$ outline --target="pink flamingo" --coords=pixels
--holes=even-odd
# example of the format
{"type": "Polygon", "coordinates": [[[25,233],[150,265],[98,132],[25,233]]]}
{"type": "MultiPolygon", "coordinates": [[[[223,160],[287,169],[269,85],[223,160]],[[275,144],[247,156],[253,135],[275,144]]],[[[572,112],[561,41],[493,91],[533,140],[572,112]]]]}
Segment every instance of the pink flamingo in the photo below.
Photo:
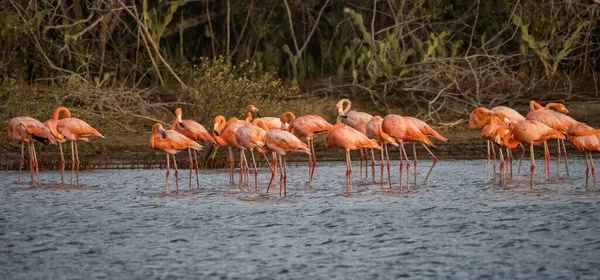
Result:
{"type": "MultiPolygon", "coordinates": [[[[347,119],[348,125],[364,134],[365,130],[366,123],[370,121],[374,117],[367,113],[355,111],[350,111],[351,107],[351,100],[344,98],[339,101],[336,105],[339,114],[338,121],[340,117],[347,119]],[[348,105],[344,108],[344,104],[348,105]]],[[[367,168],[368,158],[368,149],[360,149],[360,175],[362,179],[363,162],[362,164],[363,158],[365,161],[365,178],[368,178],[368,172],[367,168]]],[[[374,177],[375,171],[375,167],[374,160],[372,160],[372,174],[374,177]]],[[[373,148],[371,150],[371,155],[374,156],[373,148]]],[[[375,178],[373,178],[373,182],[375,182],[375,178]]]]}
{"type": "MultiPolygon", "coordinates": [[[[502,119],[506,118],[512,123],[518,123],[526,118],[513,109],[505,106],[497,106],[490,109],[480,107],[475,109],[474,109],[470,115],[469,122],[470,129],[481,129],[490,123],[493,117],[502,114],[502,119]]],[[[493,176],[496,180],[496,154],[494,146],[491,141],[487,140],[487,145],[488,159],[487,157],[488,177],[488,181],[490,181],[490,159],[493,158],[493,176]]],[[[524,147],[521,143],[522,152],[518,167],[518,173],[520,170],[525,151],[524,147]]],[[[512,152],[507,151],[511,170],[512,175],[512,152]]]]}
{"type": "MultiPolygon", "coordinates": [[[[245,122],[241,121],[236,118],[231,118],[229,121],[225,122],[225,118],[220,115],[214,118],[213,136],[217,143],[221,146],[228,147],[229,151],[230,175],[230,183],[233,184],[234,182],[233,174],[234,166],[234,159],[232,147],[239,149],[241,149],[236,140],[235,134],[238,129],[246,124],[245,122]]],[[[242,172],[241,166],[244,162],[240,161],[240,186],[241,188],[242,172]]],[[[240,159],[243,157],[240,155],[240,159]]]]}
{"type": "Polygon", "coordinates": [[[58,112],[63,111],[65,112],[65,117],[59,120],[56,124],[56,131],[67,140],[71,141],[71,154],[72,158],[71,173],[71,184],[73,184],[73,173],[76,165],[77,171],[77,177],[76,182],[79,186],[79,168],[80,164],[76,140],[82,140],[89,143],[89,138],[91,135],[103,138],[105,137],[97,131],[97,130],[84,121],[80,119],[66,116],[70,116],[68,109],[61,107],[56,110],[53,116],[58,117],[58,112]]]}
{"type": "MultiPolygon", "coordinates": [[[[375,140],[379,145],[382,145],[382,149],[380,149],[381,155],[381,160],[380,187],[383,188],[384,162],[384,150],[387,157],[387,170],[389,187],[391,187],[390,165],[387,144],[390,144],[396,147],[399,147],[399,144],[391,137],[389,135],[380,133],[381,129],[381,124],[384,119],[379,116],[374,116],[366,125],[366,136],[371,139],[375,140]]],[[[372,155],[372,166],[376,165],[375,164],[374,159],[374,155],[372,155]]],[[[374,174],[372,177],[375,178],[374,174]]]]}
{"type": "Polygon", "coordinates": [[[346,150],[346,193],[352,193],[352,167],[350,155],[350,151],[365,148],[373,148],[382,149],[374,140],[368,138],[364,134],[353,128],[340,123],[338,123],[333,127],[326,140],[326,148],[335,147],[346,150]]]}
{"type": "Polygon", "coordinates": [[[383,118],[380,133],[393,138],[400,143],[400,190],[402,190],[402,178],[403,158],[403,154],[406,155],[407,173],[407,187],[410,192],[410,173],[409,175],[410,164],[408,160],[407,154],[404,148],[404,142],[418,142],[426,144],[433,147],[436,147],[427,136],[421,132],[417,126],[412,121],[408,120],[401,116],[393,114],[391,114],[383,118]]]}
{"type": "MultiPolygon", "coordinates": [[[[204,126],[193,120],[185,119],[187,120],[182,120],[182,108],[177,108],[175,112],[176,117],[175,121],[171,124],[171,130],[174,130],[195,141],[209,141],[213,143],[217,143],[216,142],[204,126]]],[[[199,179],[198,172],[199,166],[197,158],[197,151],[194,149],[188,149],[189,158],[190,162],[189,167],[190,171],[189,182],[189,188],[191,188],[192,182],[192,170],[195,170],[197,185],[199,189],[199,179]],[[191,150],[194,150],[194,157],[192,158],[191,150]]]]}
{"type": "MultiPolygon", "coordinates": [[[[532,99],[530,102],[530,111],[525,119],[532,120],[536,120],[545,124],[548,126],[565,134],[567,129],[571,126],[578,124],[579,122],[566,115],[568,111],[562,103],[549,103],[544,107],[543,107],[532,99]]],[[[544,159],[544,170],[546,179],[550,178],[550,155],[547,142],[544,142],[544,148],[545,152],[544,159]]],[[[560,176],[561,141],[561,139],[557,139],[558,148],[557,161],[557,176],[560,176]]],[[[566,147],[563,139],[562,143],[564,154],[566,173],[569,177],[568,166],[566,147]]]]}
{"type": "Polygon", "coordinates": [[[312,179],[317,162],[314,147],[314,142],[313,138],[319,134],[325,133],[329,131],[333,128],[333,125],[329,123],[320,116],[312,115],[307,115],[297,118],[295,116],[292,112],[286,112],[280,117],[283,130],[286,123],[289,123],[287,131],[299,138],[306,138],[311,157],[309,157],[309,186],[312,187],[312,179]]]}
{"type": "Polygon", "coordinates": [[[54,137],[50,132],[47,127],[37,120],[27,116],[23,116],[21,117],[15,117],[9,120],[8,125],[8,137],[12,140],[16,140],[21,142],[21,154],[19,168],[19,183],[21,180],[21,173],[24,162],[24,144],[28,143],[29,159],[30,167],[31,183],[34,184],[33,170],[35,169],[37,177],[37,182],[38,186],[41,186],[39,174],[39,170],[36,151],[35,150],[35,146],[32,140],[35,140],[45,144],[51,143],[56,145],[56,141],[54,137]]]}
{"type": "Polygon", "coordinates": [[[504,135],[503,141],[506,146],[510,148],[514,148],[521,142],[530,144],[531,169],[530,182],[530,189],[533,190],[534,186],[534,175],[535,169],[534,150],[534,146],[543,143],[548,139],[555,138],[563,139],[565,138],[564,134],[538,121],[532,120],[524,120],[526,121],[521,121],[515,124],[511,123],[507,126],[503,127],[498,130],[498,135],[504,135]],[[508,133],[504,133],[507,129],[508,133]]]}
{"type": "Polygon", "coordinates": [[[582,123],[578,123],[568,128],[566,132],[570,142],[579,150],[585,152],[586,160],[586,191],[589,190],[588,185],[590,169],[588,161],[588,155],[589,157],[589,161],[591,164],[591,171],[593,179],[594,184],[594,188],[596,191],[596,182],[595,169],[592,156],[592,151],[600,151],[600,129],[595,129],[582,123]]]}
{"type": "Polygon", "coordinates": [[[45,122],[44,123],[49,129],[52,134],[55,138],[59,146],[60,153],[61,157],[60,164],[61,162],[61,184],[64,184],[64,176],[65,162],[64,155],[62,147],[62,143],[66,142],[64,136],[57,132],[57,126],[59,119],[60,113],[62,112],[64,118],[71,118],[71,114],[69,110],[65,107],[59,107],[53,112],[53,117],[45,122]]]}
{"type": "Polygon", "coordinates": [[[170,168],[169,155],[172,155],[175,171],[176,187],[176,191],[178,191],[178,171],[175,156],[175,154],[182,150],[189,149],[200,150],[201,146],[193,140],[174,130],[165,130],[161,123],[155,123],[152,128],[152,135],[150,139],[150,148],[158,150],[162,150],[166,152],[167,165],[166,180],[166,191],[168,194],[168,180],[170,172],[170,168]]]}
{"type": "MultiPolygon", "coordinates": [[[[279,158],[280,180],[280,196],[282,193],[283,188],[283,195],[287,197],[287,171],[286,154],[290,152],[303,152],[310,156],[310,150],[307,144],[304,143],[291,133],[284,130],[269,130],[264,135],[263,139],[260,134],[253,135],[252,142],[256,144],[258,147],[267,148],[271,151],[276,153],[279,158]]],[[[275,177],[275,167],[277,163],[275,159],[273,167],[270,181],[266,192],[268,192],[275,177]]]]}
{"type": "MultiPolygon", "coordinates": [[[[439,134],[438,132],[433,129],[423,121],[413,117],[404,117],[405,120],[411,122],[418,128],[420,132],[427,136],[431,136],[441,141],[446,142],[448,139],[439,134]]],[[[425,143],[421,143],[423,146],[433,158],[433,163],[424,180],[423,185],[427,183],[428,178],[437,162],[439,161],[437,157],[430,150],[425,143]]],[[[413,146],[414,164],[413,168],[414,174],[414,182],[416,186],[417,163],[418,164],[415,142],[413,142],[413,146]]]]}
{"type": "Polygon", "coordinates": [[[253,162],[255,185],[255,191],[258,192],[258,172],[255,159],[254,152],[255,148],[264,155],[266,161],[269,165],[272,171],[273,171],[267,158],[265,154],[270,151],[266,148],[262,147],[259,147],[251,140],[256,139],[264,139],[266,133],[269,129],[266,125],[262,119],[254,119],[253,125],[243,126],[237,129],[235,133],[236,141],[241,148],[242,157],[245,164],[244,167],[244,171],[246,178],[246,185],[248,179],[249,169],[246,158],[245,150],[250,150],[251,155],[253,162]]]}

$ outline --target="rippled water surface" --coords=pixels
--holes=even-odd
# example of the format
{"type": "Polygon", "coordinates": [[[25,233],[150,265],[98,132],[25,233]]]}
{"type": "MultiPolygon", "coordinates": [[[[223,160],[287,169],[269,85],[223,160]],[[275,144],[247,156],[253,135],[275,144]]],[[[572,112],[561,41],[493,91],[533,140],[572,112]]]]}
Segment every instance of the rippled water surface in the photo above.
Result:
{"type": "MultiPolygon", "coordinates": [[[[39,189],[16,183],[17,172],[0,172],[0,279],[89,279],[93,278],[122,279],[206,278],[243,279],[254,278],[343,279],[449,278],[453,279],[480,278],[598,279],[600,275],[600,193],[584,190],[585,168],[581,160],[573,160],[570,165],[571,177],[543,181],[541,161],[538,165],[537,190],[530,193],[526,174],[517,175],[506,187],[486,183],[485,161],[440,161],[427,186],[419,185],[410,193],[398,194],[398,168],[393,168],[394,191],[379,190],[379,186],[359,177],[357,162],[354,166],[354,196],[343,196],[345,166],[341,163],[320,163],[316,170],[313,190],[306,186],[306,164],[289,167],[288,198],[280,198],[276,187],[270,194],[263,194],[269,175],[266,169],[260,169],[260,182],[263,192],[260,196],[228,185],[228,170],[201,171],[201,189],[187,191],[187,170],[181,170],[181,191],[178,195],[164,193],[164,170],[82,172],[81,181],[89,187],[72,189],[47,185],[39,189]]],[[[45,172],[40,175],[46,184],[59,181],[60,175],[55,172],[45,172]]],[[[424,173],[430,162],[423,162],[418,169],[424,173]]]]}

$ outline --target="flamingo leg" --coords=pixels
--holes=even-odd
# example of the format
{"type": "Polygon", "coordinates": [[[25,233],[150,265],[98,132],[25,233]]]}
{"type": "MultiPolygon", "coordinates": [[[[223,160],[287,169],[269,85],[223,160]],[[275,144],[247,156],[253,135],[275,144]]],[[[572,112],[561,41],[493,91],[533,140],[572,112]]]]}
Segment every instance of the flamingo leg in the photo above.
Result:
{"type": "Polygon", "coordinates": [[[371,159],[372,175],[372,182],[375,183],[376,183],[375,168],[375,160],[373,148],[371,148],[371,159]]]}
{"type": "Polygon", "coordinates": [[[383,144],[384,148],[380,150],[381,156],[380,176],[380,188],[383,189],[383,184],[384,166],[384,158],[385,160],[384,154],[384,150],[387,144],[385,143],[383,144]]]}
{"type": "Polygon", "coordinates": [[[545,154],[545,158],[546,176],[545,174],[547,180],[548,179],[550,178],[550,155],[548,145],[546,140],[544,143],[545,154]]]}
{"type": "Polygon", "coordinates": [[[74,145],[74,141],[71,141],[71,153],[72,157],[71,172],[71,185],[73,185],[73,181],[75,165],[74,145]]]}
{"type": "Polygon", "coordinates": [[[287,164],[286,155],[282,155],[283,167],[283,181],[284,197],[287,197],[287,164]]]}
{"type": "Polygon", "coordinates": [[[64,184],[64,176],[65,162],[64,155],[62,147],[62,143],[59,143],[58,142],[61,155],[61,184],[64,184]]]}
{"type": "Polygon", "coordinates": [[[21,154],[19,166],[19,174],[18,181],[21,182],[22,174],[22,170],[24,163],[24,141],[22,141],[21,144],[21,154]]]}
{"type": "Polygon", "coordinates": [[[407,153],[406,152],[403,144],[402,142],[401,147],[402,151],[405,156],[406,162],[407,168],[406,166],[407,176],[407,190],[409,191],[411,190],[410,183],[410,173],[409,168],[410,170],[410,164],[407,153]]]}
{"type": "Polygon", "coordinates": [[[561,154],[561,146],[560,139],[557,139],[557,177],[560,177],[560,172],[561,154]]]}
{"type": "Polygon", "coordinates": [[[596,182],[595,171],[594,162],[592,157],[592,153],[590,151],[589,156],[590,154],[591,171],[592,176],[594,184],[594,190],[596,190],[596,184],[597,186],[596,182]]]}
{"type": "Polygon", "coordinates": [[[353,192],[352,187],[352,167],[350,150],[348,148],[346,151],[347,169],[348,184],[347,189],[348,194],[350,194],[353,192]]]}
{"type": "Polygon", "coordinates": [[[241,188],[242,187],[243,179],[245,173],[244,158],[245,154],[245,150],[243,149],[240,150],[240,154],[239,179],[239,188],[241,188]]]}
{"type": "Polygon", "coordinates": [[[512,150],[507,147],[506,149],[508,161],[509,167],[507,170],[508,175],[512,178],[513,166],[513,161],[512,150]]]}
{"type": "MultiPolygon", "coordinates": [[[[399,153],[400,157],[399,162],[399,190],[402,191],[403,189],[403,182],[402,178],[403,172],[403,152],[401,148],[399,148],[399,153]]],[[[400,144],[403,145],[403,143],[400,144]]]]}
{"type": "Polygon", "coordinates": [[[530,151],[531,165],[530,170],[531,168],[530,181],[530,190],[533,190],[534,186],[534,178],[535,166],[536,166],[534,158],[534,146],[532,142],[530,145],[530,151]]]}
{"type": "Polygon", "coordinates": [[[523,147],[522,143],[519,143],[519,144],[521,147],[522,151],[521,156],[519,160],[518,171],[518,173],[520,173],[521,165],[524,158],[524,157],[526,150],[524,146],[523,147]]]}
{"type": "Polygon", "coordinates": [[[167,164],[166,179],[166,193],[170,192],[169,191],[168,185],[170,172],[170,158],[169,153],[166,153],[167,164]]]}
{"type": "Polygon", "coordinates": [[[228,146],[229,152],[229,157],[230,175],[230,184],[234,184],[234,179],[233,175],[234,169],[234,158],[233,151],[231,146],[228,146]]]}
{"type": "Polygon", "coordinates": [[[191,149],[188,148],[189,160],[189,184],[188,188],[191,189],[192,181],[193,166],[193,159],[191,153],[191,149]]]}
{"type": "Polygon", "coordinates": [[[315,169],[317,164],[317,160],[315,152],[314,143],[314,138],[311,138],[311,154],[313,158],[313,167],[310,176],[310,185],[312,188],[312,182],[314,174],[315,169]]]}
{"type": "Polygon", "coordinates": [[[416,186],[417,182],[417,178],[416,180],[417,174],[417,166],[418,162],[416,150],[416,143],[413,143],[413,147],[414,165],[413,167],[414,171],[414,183],[416,186]]]}
{"type": "Polygon", "coordinates": [[[500,146],[499,148],[500,158],[500,167],[499,165],[500,171],[500,184],[503,185],[504,183],[505,174],[504,171],[505,162],[504,159],[503,150],[500,146]]]}
{"type": "Polygon", "coordinates": [[[490,169],[490,161],[491,157],[490,146],[490,142],[491,141],[487,140],[487,153],[488,151],[487,160],[488,182],[489,182],[491,178],[490,169]]]}
{"type": "Polygon", "coordinates": [[[309,157],[309,165],[308,163],[309,168],[308,172],[309,182],[309,188],[313,187],[312,186],[312,176],[311,176],[313,168],[314,168],[312,160],[313,159],[312,154],[313,156],[314,152],[312,149],[311,142],[312,138],[308,137],[310,138],[307,138],[307,145],[309,149],[310,154],[309,157]]]}
{"type": "Polygon", "coordinates": [[[34,185],[34,176],[33,174],[34,166],[33,151],[32,153],[31,142],[33,141],[29,141],[27,144],[29,157],[29,166],[31,181],[31,185],[34,185]]]}
{"type": "Polygon", "coordinates": [[[199,174],[198,176],[199,170],[198,171],[199,167],[199,166],[197,158],[197,152],[198,151],[194,150],[194,154],[195,166],[196,179],[197,183],[197,188],[199,188],[199,174]]]}
{"type": "Polygon", "coordinates": [[[360,171],[359,175],[360,173],[360,178],[364,177],[363,176],[363,172],[362,174],[363,168],[363,158],[364,160],[363,148],[361,148],[359,149],[360,153],[360,171]]]}
{"type": "Polygon", "coordinates": [[[588,153],[586,150],[585,155],[586,171],[585,170],[586,176],[586,191],[589,191],[589,186],[588,188],[589,182],[589,171],[590,171],[588,159],[588,153]]]}
{"type": "MultiPolygon", "coordinates": [[[[567,177],[569,177],[568,162],[567,153],[564,139],[563,138],[562,143],[564,155],[564,160],[565,164],[566,172],[567,177]]],[[[591,157],[591,152],[590,155],[591,157]]]]}
{"type": "Polygon", "coordinates": [[[254,174],[255,188],[255,192],[258,193],[258,173],[256,164],[255,159],[254,152],[253,154],[253,149],[250,149],[251,155],[253,162],[254,174]]]}
{"type": "Polygon", "coordinates": [[[495,150],[494,145],[493,143],[490,143],[491,148],[492,152],[493,166],[493,180],[496,180],[496,154],[495,150]]]}
{"type": "Polygon", "coordinates": [[[176,187],[176,192],[178,192],[178,169],[174,153],[172,156],[173,156],[173,162],[175,170],[176,187]]]}
{"type": "Polygon", "coordinates": [[[368,148],[364,148],[365,154],[364,152],[365,156],[365,178],[368,179],[368,167],[367,169],[369,157],[368,148]]]}
{"type": "MultiPolygon", "coordinates": [[[[268,193],[270,188],[274,180],[276,175],[277,163],[277,157],[275,153],[272,153],[273,156],[271,170],[271,176],[269,184],[267,188],[266,193],[268,193]]],[[[266,156],[265,157],[266,159],[266,156]]]]}
{"type": "Polygon", "coordinates": [[[282,195],[283,183],[284,174],[283,169],[283,155],[279,156],[279,161],[280,179],[280,196],[282,195]]]}
{"type": "Polygon", "coordinates": [[[33,141],[31,143],[33,155],[34,165],[36,173],[37,178],[37,182],[38,186],[41,186],[39,172],[39,170],[37,156],[35,149],[35,145],[33,141]]]}
{"type": "Polygon", "coordinates": [[[385,151],[387,162],[387,168],[388,180],[389,188],[392,189],[392,185],[390,171],[391,166],[390,163],[389,155],[387,147],[387,143],[384,147],[385,147],[385,151]]]}
{"type": "Polygon", "coordinates": [[[346,150],[345,153],[345,162],[346,166],[345,181],[345,186],[346,188],[345,193],[348,194],[349,192],[349,173],[348,156],[348,150],[346,150]]]}
{"type": "Polygon", "coordinates": [[[423,146],[433,158],[433,163],[425,178],[424,183],[425,185],[427,182],[428,178],[432,171],[435,166],[439,160],[438,159],[430,150],[425,144],[422,144],[423,146]]]}
{"type": "Polygon", "coordinates": [[[80,163],[78,155],[78,145],[76,141],[74,141],[75,143],[75,148],[76,166],[77,170],[76,171],[76,182],[78,186],[79,184],[79,171],[80,163]]]}

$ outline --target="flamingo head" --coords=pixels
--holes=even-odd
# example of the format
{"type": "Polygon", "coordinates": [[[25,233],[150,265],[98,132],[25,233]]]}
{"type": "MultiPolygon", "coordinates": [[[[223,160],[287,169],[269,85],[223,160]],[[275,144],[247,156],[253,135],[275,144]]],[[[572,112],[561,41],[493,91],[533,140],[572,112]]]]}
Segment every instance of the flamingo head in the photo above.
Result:
{"type": "Polygon", "coordinates": [[[166,131],[164,129],[163,125],[160,123],[155,123],[152,128],[152,132],[153,134],[157,134],[163,137],[163,139],[166,139],[167,137],[166,131]]]}
{"type": "Polygon", "coordinates": [[[564,105],[565,104],[559,103],[554,103],[553,106],[554,109],[560,112],[561,112],[566,115],[569,111],[568,110],[564,105]]]}
{"type": "Polygon", "coordinates": [[[258,118],[260,118],[259,109],[255,106],[252,104],[251,104],[246,107],[246,111],[251,114],[253,113],[257,115],[258,118]]]}
{"type": "Polygon", "coordinates": [[[213,133],[218,136],[219,134],[226,122],[225,118],[221,115],[218,116],[214,118],[213,133]]]}
{"type": "Polygon", "coordinates": [[[343,117],[347,117],[346,114],[349,111],[351,102],[350,101],[349,99],[344,98],[337,102],[336,105],[337,111],[338,109],[339,116],[343,117]],[[348,105],[348,107],[345,111],[344,108],[344,104],[347,103],[348,105]]]}
{"type": "Polygon", "coordinates": [[[491,112],[490,110],[482,107],[479,107],[472,111],[469,118],[469,127],[472,129],[479,129],[485,126],[490,118],[491,112]]]}

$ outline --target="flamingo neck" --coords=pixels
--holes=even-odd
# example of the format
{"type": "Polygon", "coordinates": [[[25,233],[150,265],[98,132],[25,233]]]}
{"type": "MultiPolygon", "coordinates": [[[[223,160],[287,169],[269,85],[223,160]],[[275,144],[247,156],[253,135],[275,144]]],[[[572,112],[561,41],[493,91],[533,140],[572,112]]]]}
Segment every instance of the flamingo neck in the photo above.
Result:
{"type": "MultiPolygon", "coordinates": [[[[511,133],[509,129],[509,133],[503,136],[503,142],[505,146],[511,149],[517,147],[520,142],[514,139],[514,137],[512,137],[512,131],[511,133]]],[[[498,134],[500,135],[504,133],[504,131],[508,129],[507,127],[504,127],[499,129],[498,134]]]]}
{"type": "Polygon", "coordinates": [[[284,130],[285,130],[285,124],[288,123],[289,123],[289,125],[287,129],[288,132],[291,131],[292,127],[291,125],[294,120],[296,119],[295,115],[291,112],[285,112],[280,118],[281,123],[282,125],[281,129],[284,130]]]}
{"type": "Polygon", "coordinates": [[[253,120],[252,125],[259,127],[266,131],[270,130],[269,129],[267,125],[266,125],[264,121],[259,118],[253,120]]]}
{"type": "Polygon", "coordinates": [[[63,118],[69,118],[71,117],[71,113],[68,108],[64,107],[60,107],[56,109],[53,114],[53,120],[59,120],[59,116],[62,111],[63,113],[63,118]]]}
{"type": "Polygon", "coordinates": [[[540,109],[543,108],[540,104],[533,100],[531,100],[530,103],[530,111],[535,111],[540,109]]]}

